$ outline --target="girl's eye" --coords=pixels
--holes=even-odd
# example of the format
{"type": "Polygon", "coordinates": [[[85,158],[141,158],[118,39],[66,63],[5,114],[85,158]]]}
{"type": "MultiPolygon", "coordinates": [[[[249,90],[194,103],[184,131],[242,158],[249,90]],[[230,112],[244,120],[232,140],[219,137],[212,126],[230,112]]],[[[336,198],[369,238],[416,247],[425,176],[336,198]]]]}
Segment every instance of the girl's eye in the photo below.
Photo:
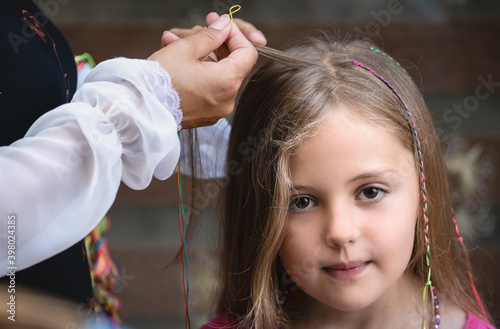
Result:
{"type": "Polygon", "coordinates": [[[379,201],[384,197],[387,192],[381,189],[376,187],[371,186],[362,190],[358,195],[358,199],[362,200],[363,201],[374,202],[379,201]]]}
{"type": "Polygon", "coordinates": [[[289,207],[290,210],[300,212],[298,211],[303,211],[315,206],[315,202],[312,198],[305,196],[300,196],[291,200],[289,207]]]}

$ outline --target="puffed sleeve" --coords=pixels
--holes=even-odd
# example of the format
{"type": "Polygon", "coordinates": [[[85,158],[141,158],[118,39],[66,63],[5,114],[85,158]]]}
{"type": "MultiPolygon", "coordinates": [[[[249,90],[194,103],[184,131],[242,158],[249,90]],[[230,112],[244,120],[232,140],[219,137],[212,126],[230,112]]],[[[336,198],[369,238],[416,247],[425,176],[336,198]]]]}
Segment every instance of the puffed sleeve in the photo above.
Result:
{"type": "Polygon", "coordinates": [[[133,189],[145,189],[154,175],[157,179],[166,179],[172,174],[179,157],[179,142],[177,134],[182,118],[178,95],[172,87],[170,78],[157,62],[117,58],[102,63],[92,70],[84,84],[76,93],[71,103],[63,105],[47,113],[38,119],[29,130],[24,138],[0,149],[0,276],[6,275],[12,268],[19,270],[31,266],[64,250],[83,238],[95,227],[112,205],[121,180],[133,189]]]}

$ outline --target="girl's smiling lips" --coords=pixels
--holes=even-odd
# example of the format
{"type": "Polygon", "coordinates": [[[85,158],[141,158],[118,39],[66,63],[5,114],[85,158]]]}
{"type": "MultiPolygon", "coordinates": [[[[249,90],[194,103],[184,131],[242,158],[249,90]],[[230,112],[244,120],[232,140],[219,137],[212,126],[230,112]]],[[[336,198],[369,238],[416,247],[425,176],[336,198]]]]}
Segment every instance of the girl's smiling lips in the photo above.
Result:
{"type": "Polygon", "coordinates": [[[366,268],[371,264],[371,261],[358,261],[356,262],[338,263],[328,266],[327,266],[321,268],[330,276],[338,280],[350,280],[354,279],[362,273],[363,273],[366,268]]]}

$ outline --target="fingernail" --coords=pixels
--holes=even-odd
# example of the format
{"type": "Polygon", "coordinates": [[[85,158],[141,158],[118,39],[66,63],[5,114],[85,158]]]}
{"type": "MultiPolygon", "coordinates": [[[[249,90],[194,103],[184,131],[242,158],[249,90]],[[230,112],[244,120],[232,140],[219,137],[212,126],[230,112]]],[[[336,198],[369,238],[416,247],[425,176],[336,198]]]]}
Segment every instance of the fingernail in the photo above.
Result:
{"type": "Polygon", "coordinates": [[[267,42],[267,40],[263,34],[259,31],[251,33],[249,37],[251,41],[252,41],[259,44],[264,44],[264,46],[267,42]]]}
{"type": "Polygon", "coordinates": [[[219,30],[221,30],[225,28],[229,23],[230,22],[230,18],[228,14],[225,14],[221,16],[208,27],[213,28],[219,30]]]}
{"type": "Polygon", "coordinates": [[[163,34],[163,36],[168,35],[175,40],[181,39],[178,36],[171,32],[167,30],[168,31],[164,31],[163,34]]]}

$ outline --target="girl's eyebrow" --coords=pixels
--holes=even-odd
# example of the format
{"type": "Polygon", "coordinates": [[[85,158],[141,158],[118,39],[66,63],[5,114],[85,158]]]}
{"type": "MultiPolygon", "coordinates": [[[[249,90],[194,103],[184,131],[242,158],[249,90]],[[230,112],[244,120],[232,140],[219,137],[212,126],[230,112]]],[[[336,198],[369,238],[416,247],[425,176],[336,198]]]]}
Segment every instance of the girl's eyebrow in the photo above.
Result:
{"type": "Polygon", "coordinates": [[[397,175],[398,171],[394,169],[390,168],[385,168],[387,169],[383,169],[366,172],[356,176],[353,178],[349,180],[347,184],[350,184],[358,181],[367,179],[384,177],[388,176],[397,175]]]}
{"type": "MultiPolygon", "coordinates": [[[[347,182],[346,185],[351,184],[355,182],[367,179],[379,178],[383,178],[389,176],[395,175],[399,175],[398,171],[394,169],[390,168],[384,168],[382,169],[365,172],[354,177],[347,182]]],[[[318,188],[313,186],[303,185],[293,185],[290,187],[290,191],[304,190],[309,191],[318,191],[318,188]]]]}
{"type": "Polygon", "coordinates": [[[291,185],[290,191],[303,190],[313,191],[317,191],[318,189],[314,187],[310,186],[300,185],[297,186],[293,185],[292,187],[291,185]]]}

